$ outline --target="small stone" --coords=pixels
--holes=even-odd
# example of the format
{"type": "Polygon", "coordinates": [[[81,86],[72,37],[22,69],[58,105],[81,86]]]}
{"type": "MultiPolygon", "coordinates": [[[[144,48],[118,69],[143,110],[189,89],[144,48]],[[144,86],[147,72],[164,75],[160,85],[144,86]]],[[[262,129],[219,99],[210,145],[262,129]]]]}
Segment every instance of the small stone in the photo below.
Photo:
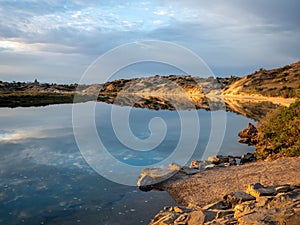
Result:
{"type": "Polygon", "coordinates": [[[170,163],[168,166],[168,170],[174,170],[179,171],[181,168],[182,167],[177,164],[173,162],[174,163],[170,163]]]}
{"type": "Polygon", "coordinates": [[[230,210],[221,210],[217,212],[216,219],[222,218],[228,215],[234,214],[234,210],[232,209],[228,209],[230,210]]]}
{"type": "Polygon", "coordinates": [[[212,164],[205,166],[205,169],[212,169],[217,165],[213,164],[212,164]]]}
{"type": "Polygon", "coordinates": [[[185,213],[181,215],[174,221],[174,224],[183,225],[187,224],[188,221],[190,217],[191,216],[187,213],[185,213]]]}
{"type": "Polygon", "coordinates": [[[164,206],[163,210],[166,211],[172,212],[173,211],[173,207],[165,206],[164,206]]]}
{"type": "Polygon", "coordinates": [[[291,186],[288,184],[284,185],[276,186],[275,189],[277,193],[282,193],[287,192],[291,190],[291,186]]]}
{"type": "Polygon", "coordinates": [[[188,225],[199,225],[204,224],[204,223],[206,216],[201,210],[197,210],[199,211],[194,211],[190,213],[190,217],[188,221],[188,225]]]}
{"type": "Polygon", "coordinates": [[[199,169],[200,165],[200,162],[196,160],[192,160],[189,166],[189,168],[194,169],[199,169]]]}
{"type": "Polygon", "coordinates": [[[167,212],[161,212],[157,214],[151,222],[150,225],[166,225],[173,224],[175,219],[179,216],[178,214],[167,212]]]}
{"type": "Polygon", "coordinates": [[[177,206],[176,206],[172,209],[176,212],[182,214],[184,211],[180,208],[177,206]]]}
{"type": "Polygon", "coordinates": [[[273,201],[271,200],[275,197],[266,196],[262,196],[257,199],[256,200],[256,206],[259,207],[267,206],[270,201],[273,201]]]}
{"type": "Polygon", "coordinates": [[[224,203],[224,201],[221,201],[207,205],[201,208],[204,210],[224,210],[229,208],[227,204],[224,203]]]}
{"type": "Polygon", "coordinates": [[[255,201],[249,201],[242,203],[235,206],[234,209],[235,213],[234,211],[234,218],[238,220],[245,215],[253,213],[255,208],[255,201]]]}
{"type": "Polygon", "coordinates": [[[229,157],[227,156],[218,155],[216,156],[212,156],[208,157],[208,161],[212,163],[217,165],[222,163],[226,163],[229,162],[229,157]]]}
{"type": "Polygon", "coordinates": [[[218,156],[210,156],[209,158],[208,156],[208,161],[214,163],[215,164],[219,163],[220,160],[219,160],[218,156]]]}
{"type": "Polygon", "coordinates": [[[225,195],[223,198],[226,204],[227,204],[232,207],[233,207],[238,204],[242,204],[240,203],[247,201],[255,200],[255,198],[249,194],[248,194],[244,192],[232,192],[232,193],[225,195]]]}
{"type": "Polygon", "coordinates": [[[190,168],[188,167],[184,167],[180,169],[182,170],[181,171],[184,173],[188,175],[192,175],[200,172],[198,171],[200,170],[190,168]]]}

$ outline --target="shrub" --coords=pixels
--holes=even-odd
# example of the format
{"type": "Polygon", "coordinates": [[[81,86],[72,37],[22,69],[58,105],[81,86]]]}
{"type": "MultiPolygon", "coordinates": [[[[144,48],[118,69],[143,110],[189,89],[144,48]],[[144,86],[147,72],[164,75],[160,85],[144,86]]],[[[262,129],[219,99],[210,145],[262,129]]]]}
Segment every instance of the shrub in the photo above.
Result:
{"type": "Polygon", "coordinates": [[[282,157],[289,157],[300,156],[300,101],[298,98],[295,103],[291,104],[289,108],[283,108],[276,110],[269,114],[263,119],[259,123],[258,128],[259,132],[258,137],[258,143],[256,147],[255,153],[257,158],[262,159],[269,157],[273,158],[282,157]]]}

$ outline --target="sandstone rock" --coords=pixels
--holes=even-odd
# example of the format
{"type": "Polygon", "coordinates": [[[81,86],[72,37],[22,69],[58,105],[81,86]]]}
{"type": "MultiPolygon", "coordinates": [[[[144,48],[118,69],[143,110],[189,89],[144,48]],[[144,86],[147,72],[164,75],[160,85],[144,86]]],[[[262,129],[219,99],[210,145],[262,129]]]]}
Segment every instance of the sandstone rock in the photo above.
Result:
{"type": "Polygon", "coordinates": [[[234,210],[233,209],[229,209],[227,210],[220,210],[217,212],[216,219],[222,218],[226,216],[231,215],[233,218],[234,213],[234,210]]]}
{"type": "Polygon", "coordinates": [[[174,163],[170,163],[168,166],[168,170],[175,170],[179,171],[181,168],[182,167],[177,164],[173,162],[174,163]]]}
{"type": "Polygon", "coordinates": [[[179,216],[179,214],[164,212],[159,212],[150,223],[150,225],[169,225],[174,224],[174,220],[179,216]]]}
{"type": "Polygon", "coordinates": [[[257,136],[258,132],[256,127],[253,124],[249,123],[247,128],[239,132],[238,135],[241,139],[238,140],[238,142],[250,145],[254,145],[257,144],[257,136]]]}
{"type": "MultiPolygon", "coordinates": [[[[175,225],[179,224],[192,225],[232,225],[239,224],[244,225],[248,224],[263,225],[299,225],[300,217],[300,187],[290,186],[290,189],[285,189],[285,192],[279,193],[273,192],[272,196],[257,196],[256,201],[254,197],[243,192],[230,193],[224,197],[224,201],[220,201],[206,206],[201,209],[196,207],[192,208],[178,207],[165,207],[163,211],[159,212],[149,225],[175,225]],[[225,201],[229,201],[230,204],[226,204],[225,201]],[[226,205],[226,209],[222,208],[226,205]],[[234,203],[239,202],[239,205],[234,203]]],[[[271,190],[275,190],[275,187],[286,187],[289,185],[280,185],[269,187],[265,187],[259,183],[251,186],[251,190],[271,190]]],[[[267,191],[268,195],[272,193],[267,191]]]]}
{"type": "Polygon", "coordinates": [[[270,186],[271,187],[265,187],[259,183],[257,183],[253,185],[247,185],[246,188],[245,192],[251,195],[256,198],[260,197],[261,196],[271,196],[275,194],[276,192],[275,188],[270,186]]]}
{"type": "Polygon", "coordinates": [[[181,215],[174,221],[174,224],[182,225],[186,225],[190,217],[190,214],[186,213],[185,213],[181,215]]]}
{"type": "Polygon", "coordinates": [[[234,218],[238,220],[238,222],[240,218],[246,216],[244,215],[252,214],[254,212],[255,208],[255,201],[251,200],[253,201],[248,201],[241,204],[236,205],[234,208],[234,218]]]}
{"type": "Polygon", "coordinates": [[[255,199],[252,195],[250,195],[244,192],[233,192],[229,194],[228,194],[223,197],[225,203],[230,206],[233,207],[236,205],[246,201],[256,200],[255,199]]]}
{"type": "Polygon", "coordinates": [[[198,210],[199,211],[194,211],[190,213],[190,217],[188,221],[188,225],[200,225],[204,224],[205,218],[206,216],[202,211],[198,210]]]}
{"type": "Polygon", "coordinates": [[[202,206],[202,210],[224,210],[229,209],[229,206],[223,201],[219,201],[205,206],[203,208],[202,206]]]}
{"type": "Polygon", "coordinates": [[[191,162],[189,166],[191,169],[196,169],[203,170],[206,168],[204,167],[211,164],[211,162],[205,160],[197,161],[199,160],[195,160],[191,161],[191,162]]]}
{"type": "Polygon", "coordinates": [[[216,155],[217,156],[212,156],[208,157],[208,161],[212,163],[217,165],[223,163],[227,163],[229,162],[229,158],[228,156],[216,155]]]}
{"type": "Polygon", "coordinates": [[[192,160],[189,166],[189,168],[194,169],[199,169],[200,165],[200,162],[197,160],[192,160]]]}
{"type": "Polygon", "coordinates": [[[261,207],[265,206],[267,207],[269,202],[273,200],[275,198],[272,196],[261,196],[257,199],[256,200],[256,205],[257,207],[261,207]]]}
{"type": "Polygon", "coordinates": [[[180,214],[184,212],[180,207],[176,206],[173,208],[174,212],[179,213],[180,213],[180,214]]]}
{"type": "Polygon", "coordinates": [[[218,164],[220,160],[218,156],[210,156],[209,158],[208,156],[208,161],[215,164],[218,164]]]}
{"type": "MultiPolygon", "coordinates": [[[[139,179],[137,183],[138,186],[140,190],[145,191],[149,191],[153,189],[153,185],[156,184],[163,182],[167,180],[172,177],[172,176],[178,172],[177,170],[171,170],[160,168],[147,168],[142,171],[139,179]]],[[[157,185],[156,188],[157,189],[158,189],[157,185]]]]}

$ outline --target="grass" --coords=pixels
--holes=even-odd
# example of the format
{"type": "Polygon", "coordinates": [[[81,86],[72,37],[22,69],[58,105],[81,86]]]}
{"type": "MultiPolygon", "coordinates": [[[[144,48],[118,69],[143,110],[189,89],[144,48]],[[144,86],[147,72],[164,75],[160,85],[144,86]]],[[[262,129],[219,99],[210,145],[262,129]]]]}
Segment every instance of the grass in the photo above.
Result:
{"type": "Polygon", "coordinates": [[[258,126],[259,132],[258,139],[258,143],[256,146],[255,154],[258,159],[274,158],[283,157],[291,157],[300,156],[300,99],[298,98],[295,103],[291,104],[290,107],[280,109],[268,114],[265,118],[261,120],[258,126]]]}

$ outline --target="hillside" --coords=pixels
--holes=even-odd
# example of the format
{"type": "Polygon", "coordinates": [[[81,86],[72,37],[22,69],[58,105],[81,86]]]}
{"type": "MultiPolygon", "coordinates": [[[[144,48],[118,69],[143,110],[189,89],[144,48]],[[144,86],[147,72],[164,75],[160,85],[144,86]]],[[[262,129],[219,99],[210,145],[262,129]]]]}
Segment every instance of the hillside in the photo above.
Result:
{"type": "Polygon", "coordinates": [[[141,78],[123,79],[111,81],[104,84],[100,92],[102,94],[112,94],[120,92],[134,94],[132,93],[145,94],[178,94],[183,91],[189,95],[203,95],[208,93],[213,90],[222,90],[226,86],[239,79],[240,78],[235,77],[225,78],[218,78],[216,79],[212,77],[207,78],[203,78],[194,76],[183,76],[177,75],[161,76],[157,75],[155,76],[141,78]]]}
{"type": "Polygon", "coordinates": [[[223,89],[223,95],[250,95],[255,96],[260,95],[270,97],[275,97],[292,98],[296,97],[300,90],[300,61],[283,67],[269,70],[261,69],[249,75],[245,76],[241,79],[234,82],[223,89]]]}

